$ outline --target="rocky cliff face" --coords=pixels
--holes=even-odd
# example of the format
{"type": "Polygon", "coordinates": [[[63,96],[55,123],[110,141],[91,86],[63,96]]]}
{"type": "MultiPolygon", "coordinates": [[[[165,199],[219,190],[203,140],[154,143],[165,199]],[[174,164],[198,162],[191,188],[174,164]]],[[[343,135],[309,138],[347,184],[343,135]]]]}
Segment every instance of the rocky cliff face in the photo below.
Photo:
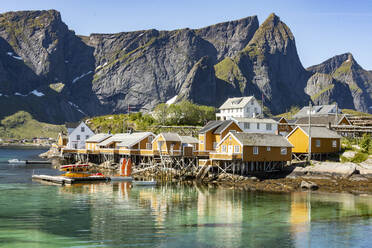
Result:
{"type": "Polygon", "coordinates": [[[274,113],[283,112],[293,105],[307,104],[311,97],[315,103],[340,102],[342,106],[354,107],[360,110],[367,110],[370,103],[371,72],[365,71],[353,59],[350,65],[350,72],[345,69],[348,65],[345,58],[341,56],[306,70],[302,66],[297,54],[294,37],[288,27],[273,13],[260,27],[256,16],[218,24],[199,29],[183,29],[171,31],[148,30],[113,34],[93,34],[89,36],[78,36],[63,23],[59,12],[52,10],[47,11],[25,11],[0,14],[0,119],[21,110],[29,112],[37,119],[46,122],[61,123],[65,121],[74,121],[86,116],[127,112],[128,106],[133,110],[149,111],[159,103],[164,102],[176,96],[177,101],[187,99],[199,104],[218,106],[228,97],[237,96],[254,95],[259,99],[264,95],[266,105],[274,113]]]}
{"type": "Polygon", "coordinates": [[[371,112],[372,100],[372,72],[365,70],[358,64],[350,53],[346,53],[334,57],[320,64],[308,68],[308,71],[315,73],[312,78],[308,81],[307,88],[307,93],[312,96],[313,101],[322,104],[333,102],[337,102],[341,108],[348,108],[355,109],[366,112],[371,112]],[[323,79],[318,83],[314,82],[320,74],[323,75],[323,79]]]}

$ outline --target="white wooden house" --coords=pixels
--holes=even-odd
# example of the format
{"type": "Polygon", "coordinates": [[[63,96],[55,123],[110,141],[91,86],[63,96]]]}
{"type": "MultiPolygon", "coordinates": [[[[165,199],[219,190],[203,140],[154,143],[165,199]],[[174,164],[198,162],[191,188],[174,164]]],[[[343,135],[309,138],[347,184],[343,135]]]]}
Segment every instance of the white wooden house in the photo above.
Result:
{"type": "Polygon", "coordinates": [[[72,149],[85,149],[85,141],[95,134],[94,133],[84,122],[82,122],[74,129],[71,128],[68,133],[68,139],[67,148],[72,149]]]}
{"type": "Polygon", "coordinates": [[[241,97],[229,98],[222,104],[220,108],[219,107],[220,112],[216,114],[217,119],[224,120],[228,120],[234,117],[245,117],[249,118],[256,117],[262,114],[262,109],[260,105],[254,96],[249,96],[247,97],[241,97]]]}

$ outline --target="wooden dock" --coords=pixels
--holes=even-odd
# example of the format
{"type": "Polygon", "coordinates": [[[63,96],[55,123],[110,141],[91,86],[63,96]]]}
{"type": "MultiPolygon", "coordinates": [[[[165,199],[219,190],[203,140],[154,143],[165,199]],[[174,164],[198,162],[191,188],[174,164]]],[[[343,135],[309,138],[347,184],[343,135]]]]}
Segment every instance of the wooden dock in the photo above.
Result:
{"type": "Polygon", "coordinates": [[[110,179],[109,177],[95,176],[88,177],[74,178],[70,178],[62,176],[39,175],[32,175],[32,179],[37,180],[45,181],[63,185],[68,184],[78,183],[85,182],[107,181],[111,180],[110,179]]]}

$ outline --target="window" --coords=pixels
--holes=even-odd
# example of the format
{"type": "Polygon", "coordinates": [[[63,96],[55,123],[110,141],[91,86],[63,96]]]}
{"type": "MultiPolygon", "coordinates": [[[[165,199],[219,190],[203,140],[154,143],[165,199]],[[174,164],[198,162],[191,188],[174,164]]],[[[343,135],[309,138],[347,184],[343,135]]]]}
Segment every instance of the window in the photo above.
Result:
{"type": "Polygon", "coordinates": [[[254,105],[254,102],[252,100],[251,105],[254,105]]]}
{"type": "Polygon", "coordinates": [[[89,135],[86,135],[85,138],[86,140],[89,139],[89,135]]]}
{"type": "Polygon", "coordinates": [[[77,149],[77,144],[74,144],[74,148],[77,149]]]}
{"type": "Polygon", "coordinates": [[[146,148],[147,150],[151,150],[152,148],[152,144],[150,143],[146,143],[146,148]]]}
{"type": "Polygon", "coordinates": [[[257,129],[260,129],[260,123],[257,123],[257,129]]]}
{"type": "Polygon", "coordinates": [[[287,153],[287,148],[286,147],[282,147],[281,150],[281,155],[286,155],[287,153]]]}
{"type": "Polygon", "coordinates": [[[148,139],[149,142],[152,142],[153,140],[153,136],[149,136],[148,139]]]}
{"type": "Polygon", "coordinates": [[[271,123],[267,123],[266,126],[266,130],[272,130],[272,124],[271,123]]]}
{"type": "Polygon", "coordinates": [[[225,152],[225,154],[227,150],[226,147],[227,149],[226,145],[222,145],[221,152],[225,152]]]}
{"type": "Polygon", "coordinates": [[[203,140],[199,140],[200,145],[201,144],[204,144],[204,141],[203,140]]]}
{"type": "Polygon", "coordinates": [[[85,132],[85,127],[81,127],[81,132],[85,132]]]}
{"type": "Polygon", "coordinates": [[[77,135],[76,138],[78,140],[80,140],[80,135],[77,135]]]}
{"type": "Polygon", "coordinates": [[[240,151],[240,146],[239,145],[235,145],[234,148],[234,153],[239,153],[240,151]]]}
{"type": "Polygon", "coordinates": [[[217,142],[213,142],[213,149],[216,149],[217,147],[217,142]]]}
{"type": "Polygon", "coordinates": [[[337,147],[337,142],[338,141],[334,140],[332,142],[332,147],[335,147],[333,148],[337,147]]]}
{"type": "Polygon", "coordinates": [[[271,147],[269,146],[267,146],[267,151],[271,151],[271,147]]]}
{"type": "Polygon", "coordinates": [[[256,146],[254,147],[253,148],[253,153],[254,155],[258,155],[259,151],[257,146],[256,146]]]}
{"type": "Polygon", "coordinates": [[[244,123],[244,129],[250,129],[250,123],[244,123]]]}
{"type": "Polygon", "coordinates": [[[249,107],[247,107],[246,110],[246,112],[249,112],[249,107]]]}
{"type": "Polygon", "coordinates": [[[316,140],[316,147],[320,147],[320,140],[316,140]]]}

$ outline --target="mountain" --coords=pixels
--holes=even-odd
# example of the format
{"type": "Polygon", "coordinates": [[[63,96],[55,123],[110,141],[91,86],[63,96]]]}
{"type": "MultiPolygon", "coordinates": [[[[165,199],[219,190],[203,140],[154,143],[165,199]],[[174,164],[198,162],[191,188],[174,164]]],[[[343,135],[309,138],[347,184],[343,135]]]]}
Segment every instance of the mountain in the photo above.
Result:
{"type": "Polygon", "coordinates": [[[88,36],[77,36],[62,20],[59,12],[55,10],[46,11],[23,11],[0,14],[0,119],[20,111],[26,111],[39,121],[53,123],[78,120],[86,116],[121,113],[132,111],[150,111],[158,104],[173,99],[177,101],[186,100],[205,105],[218,106],[228,97],[235,96],[255,95],[257,99],[264,97],[264,104],[274,113],[284,112],[294,105],[302,106],[312,99],[316,103],[327,103],[335,101],[343,107],[366,111],[370,105],[371,72],[364,70],[352,59],[349,67],[344,57],[335,58],[316,66],[304,69],[298,56],[294,36],[286,24],[282,22],[278,16],[271,14],[260,26],[256,16],[248,17],[238,20],[221,23],[198,29],[182,29],[170,31],[145,30],[112,34],[92,34],[88,36]]]}
{"type": "Polygon", "coordinates": [[[332,102],[337,102],[341,108],[357,109],[357,110],[365,112],[371,112],[372,100],[372,72],[363,69],[355,60],[351,53],[346,53],[344,54],[338,55],[320,64],[308,68],[308,71],[315,73],[308,82],[307,89],[307,93],[311,95],[314,101],[319,104],[324,104],[332,102]],[[320,80],[322,84],[313,83],[319,75],[323,75],[323,77],[329,80],[320,80]]]}

